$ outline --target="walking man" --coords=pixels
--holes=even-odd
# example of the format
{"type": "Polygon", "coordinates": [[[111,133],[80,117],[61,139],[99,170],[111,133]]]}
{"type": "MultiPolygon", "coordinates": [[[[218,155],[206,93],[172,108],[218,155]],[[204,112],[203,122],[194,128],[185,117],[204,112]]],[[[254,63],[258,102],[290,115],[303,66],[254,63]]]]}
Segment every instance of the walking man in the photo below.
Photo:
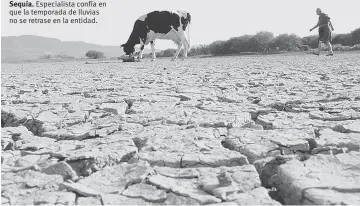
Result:
{"type": "Polygon", "coordinates": [[[310,29],[310,32],[314,29],[318,27],[319,27],[318,31],[319,33],[318,46],[318,50],[317,52],[313,52],[313,54],[319,56],[321,48],[321,43],[325,43],[329,49],[330,54],[329,52],[326,56],[333,56],[333,52],[331,43],[330,43],[332,39],[332,32],[334,29],[330,20],[330,16],[329,18],[328,15],[322,12],[320,8],[317,8],[316,12],[319,17],[317,25],[310,29]],[[331,27],[331,31],[330,29],[331,27]]]}

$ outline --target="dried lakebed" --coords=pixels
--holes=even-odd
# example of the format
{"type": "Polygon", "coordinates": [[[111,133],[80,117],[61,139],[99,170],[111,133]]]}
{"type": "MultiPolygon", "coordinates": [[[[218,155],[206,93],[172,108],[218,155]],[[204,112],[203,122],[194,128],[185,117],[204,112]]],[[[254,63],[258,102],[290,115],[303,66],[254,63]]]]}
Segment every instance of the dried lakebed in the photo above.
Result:
{"type": "Polygon", "coordinates": [[[156,62],[120,63],[116,62],[92,64],[80,62],[12,64],[2,64],[1,106],[1,177],[2,205],[66,204],[71,205],[145,205],[201,205],[205,204],[228,205],[264,204],[269,205],[292,204],[360,204],[360,53],[343,53],[332,57],[305,55],[285,55],[251,56],[193,59],[174,62],[160,59],[156,62]]]}

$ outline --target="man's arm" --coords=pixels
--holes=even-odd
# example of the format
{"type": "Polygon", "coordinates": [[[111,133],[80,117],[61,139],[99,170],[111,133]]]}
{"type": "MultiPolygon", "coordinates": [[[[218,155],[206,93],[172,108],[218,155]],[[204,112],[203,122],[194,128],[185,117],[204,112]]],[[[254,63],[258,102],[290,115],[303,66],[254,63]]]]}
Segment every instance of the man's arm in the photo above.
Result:
{"type": "Polygon", "coordinates": [[[318,24],[316,25],[312,28],[309,30],[311,31],[319,26],[318,24]]]}
{"type": "Polygon", "coordinates": [[[320,22],[319,20],[318,22],[314,27],[310,29],[310,32],[314,29],[318,27],[320,22]]]}

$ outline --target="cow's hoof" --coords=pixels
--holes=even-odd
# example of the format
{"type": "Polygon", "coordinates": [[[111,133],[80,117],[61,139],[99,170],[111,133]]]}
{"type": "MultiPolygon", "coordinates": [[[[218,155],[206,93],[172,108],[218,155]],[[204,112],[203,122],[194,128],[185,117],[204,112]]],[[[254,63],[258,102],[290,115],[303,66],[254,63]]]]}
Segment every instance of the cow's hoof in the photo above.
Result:
{"type": "Polygon", "coordinates": [[[151,61],[155,61],[156,59],[157,58],[153,58],[152,60],[151,58],[151,61]]]}
{"type": "Polygon", "coordinates": [[[177,59],[176,58],[172,58],[171,61],[176,61],[177,59]]]}

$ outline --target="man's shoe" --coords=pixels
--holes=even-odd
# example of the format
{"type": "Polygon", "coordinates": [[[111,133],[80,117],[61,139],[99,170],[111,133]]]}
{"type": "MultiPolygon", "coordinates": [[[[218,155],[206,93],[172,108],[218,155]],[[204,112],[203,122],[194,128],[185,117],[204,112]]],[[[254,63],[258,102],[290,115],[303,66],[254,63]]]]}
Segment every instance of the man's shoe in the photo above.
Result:
{"type": "Polygon", "coordinates": [[[329,54],[325,55],[327,56],[333,56],[335,54],[331,53],[329,54]]]}

